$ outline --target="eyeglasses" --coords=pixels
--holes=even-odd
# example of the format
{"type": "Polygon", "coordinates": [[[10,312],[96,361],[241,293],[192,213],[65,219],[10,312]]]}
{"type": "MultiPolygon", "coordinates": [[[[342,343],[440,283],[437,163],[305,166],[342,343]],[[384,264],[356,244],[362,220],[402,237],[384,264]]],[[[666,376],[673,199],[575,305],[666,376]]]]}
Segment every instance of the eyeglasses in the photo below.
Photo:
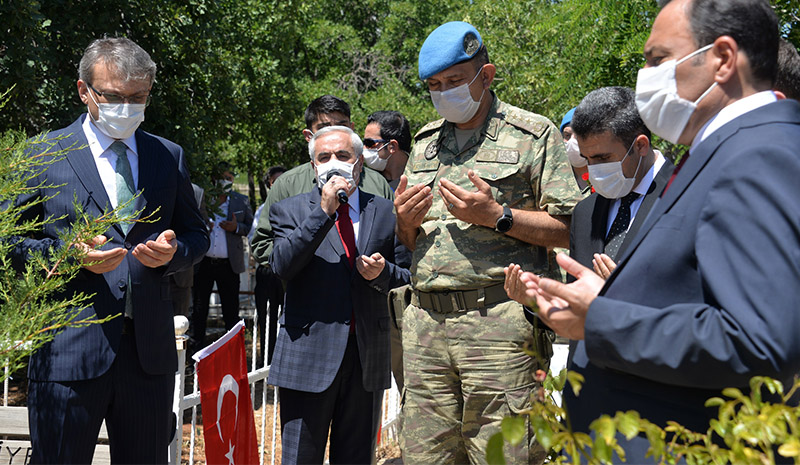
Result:
{"type": "Polygon", "coordinates": [[[390,142],[390,140],[365,138],[364,140],[363,138],[363,143],[364,147],[368,148],[372,148],[380,144],[384,144],[390,142]]]}
{"type": "Polygon", "coordinates": [[[105,98],[106,101],[111,104],[117,104],[128,103],[149,105],[151,101],[151,97],[149,94],[145,95],[123,96],[111,93],[102,93],[95,89],[91,84],[87,82],[88,87],[99,96],[105,98]]]}

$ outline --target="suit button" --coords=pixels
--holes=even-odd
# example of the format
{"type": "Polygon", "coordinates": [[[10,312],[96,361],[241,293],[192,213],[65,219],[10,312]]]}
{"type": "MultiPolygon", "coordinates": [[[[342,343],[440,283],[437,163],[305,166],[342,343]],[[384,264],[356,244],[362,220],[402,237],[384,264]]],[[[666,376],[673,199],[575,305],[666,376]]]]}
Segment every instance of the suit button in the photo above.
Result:
{"type": "Polygon", "coordinates": [[[446,214],[442,214],[441,216],[441,220],[446,220],[447,216],[446,214]]]}
{"type": "Polygon", "coordinates": [[[436,248],[437,247],[440,247],[441,245],[440,241],[437,240],[435,243],[436,248]]]}
{"type": "Polygon", "coordinates": [[[130,249],[132,248],[132,244],[130,242],[126,241],[124,244],[124,246],[126,249],[130,249]]]}
{"type": "Polygon", "coordinates": [[[432,273],[432,277],[435,278],[439,277],[438,276],[438,272],[437,271],[433,271],[432,273]]]}

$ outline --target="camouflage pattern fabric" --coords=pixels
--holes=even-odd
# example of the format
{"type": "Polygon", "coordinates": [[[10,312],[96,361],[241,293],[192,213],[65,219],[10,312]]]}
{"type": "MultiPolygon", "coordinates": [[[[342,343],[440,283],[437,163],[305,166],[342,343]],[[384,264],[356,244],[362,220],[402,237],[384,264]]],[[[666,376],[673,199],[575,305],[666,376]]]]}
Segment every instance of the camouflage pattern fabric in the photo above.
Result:
{"type": "Polygon", "coordinates": [[[495,97],[488,117],[482,129],[474,134],[462,150],[458,149],[453,125],[442,120],[428,124],[418,132],[405,172],[410,185],[421,184],[429,185],[433,189],[434,203],[422,223],[412,262],[412,283],[415,289],[428,292],[486,287],[504,280],[503,267],[512,262],[521,265],[524,270],[556,278],[560,276],[559,268],[550,266],[547,248],[528,244],[485,227],[472,225],[456,219],[448,210],[438,191],[438,181],[443,178],[471,191],[476,190],[466,173],[471,169],[490,185],[496,201],[504,206],[533,211],[545,211],[552,215],[570,215],[576,203],[582,199],[566,156],[563,140],[557,127],[545,118],[504,103],[495,97]]]}
{"type": "MultiPolygon", "coordinates": [[[[539,366],[536,360],[523,352],[523,347],[534,342],[531,328],[519,303],[508,301],[487,308],[459,313],[442,314],[410,305],[404,312],[403,340],[405,377],[405,393],[401,447],[405,464],[486,464],[485,452],[489,438],[500,430],[500,422],[504,417],[519,413],[530,407],[532,390],[536,385],[533,374],[539,366]]],[[[528,420],[527,436],[521,445],[513,448],[507,443],[504,450],[507,463],[532,464],[542,463],[547,452],[536,442],[528,420]]]]}
{"type": "MultiPolygon", "coordinates": [[[[472,169],[491,186],[495,200],[502,205],[532,211],[545,211],[552,215],[570,215],[575,205],[582,197],[567,159],[562,138],[557,128],[546,118],[503,103],[492,94],[493,104],[484,126],[459,150],[453,125],[442,120],[431,123],[418,132],[405,172],[410,184],[427,184],[434,190],[434,203],[422,223],[412,261],[412,285],[417,291],[434,292],[483,288],[504,282],[503,267],[512,262],[520,264],[526,270],[553,277],[560,277],[560,269],[549,262],[547,248],[528,244],[485,227],[472,225],[456,219],[448,210],[438,192],[438,180],[445,178],[470,191],[476,190],[466,173],[472,169]]],[[[454,463],[484,463],[487,440],[499,430],[502,418],[530,407],[535,370],[540,367],[537,360],[523,353],[523,346],[533,343],[533,330],[516,301],[507,301],[486,307],[444,314],[410,304],[403,314],[403,338],[405,391],[401,440],[405,464],[454,463]]],[[[542,463],[545,454],[530,431],[525,445],[512,450],[507,445],[506,456],[510,463],[542,463]]]]}

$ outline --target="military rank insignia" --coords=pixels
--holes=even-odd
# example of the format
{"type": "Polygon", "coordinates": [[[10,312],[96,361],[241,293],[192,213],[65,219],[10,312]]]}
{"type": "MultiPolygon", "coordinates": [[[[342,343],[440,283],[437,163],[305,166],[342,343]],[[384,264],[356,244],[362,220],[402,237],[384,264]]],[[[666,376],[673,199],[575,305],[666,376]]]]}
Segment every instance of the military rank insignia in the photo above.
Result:
{"type": "Polygon", "coordinates": [[[472,32],[465,35],[463,42],[464,52],[470,57],[471,57],[477,52],[480,47],[480,42],[476,36],[472,32]]]}
{"type": "Polygon", "coordinates": [[[424,155],[427,160],[430,160],[436,157],[438,153],[438,146],[437,141],[431,141],[427,146],[425,150],[424,155]]]}

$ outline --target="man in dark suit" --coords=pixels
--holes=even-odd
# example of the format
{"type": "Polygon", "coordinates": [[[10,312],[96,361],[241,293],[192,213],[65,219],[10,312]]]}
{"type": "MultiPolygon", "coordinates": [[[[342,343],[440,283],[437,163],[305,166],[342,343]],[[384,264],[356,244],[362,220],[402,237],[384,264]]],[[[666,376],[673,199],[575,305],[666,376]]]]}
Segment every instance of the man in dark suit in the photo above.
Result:
{"type": "Polygon", "coordinates": [[[606,87],[590,92],[575,110],[571,126],[577,140],[581,155],[588,163],[589,180],[596,191],[574,208],[570,234],[570,256],[584,266],[591,267],[605,279],[615,267],[614,263],[630,243],[664,188],[675,167],[658,151],[651,146],[651,132],[641,119],[636,107],[634,90],[623,87],[606,87]]]}
{"type": "Polygon", "coordinates": [[[209,230],[210,246],[205,256],[195,269],[193,289],[194,300],[192,314],[192,351],[204,347],[210,296],[215,282],[219,294],[223,318],[226,330],[232,329],[239,320],[239,298],[240,274],[246,270],[246,264],[244,250],[244,239],[252,226],[253,216],[248,197],[233,191],[234,175],[230,166],[222,162],[213,178],[219,188],[219,194],[210,199],[206,196],[201,212],[209,230]]]}
{"type": "MultiPolygon", "coordinates": [[[[171,291],[171,296],[173,303],[173,307],[174,315],[181,315],[189,318],[192,304],[192,290],[194,278],[194,268],[190,267],[185,270],[177,272],[170,277],[171,291]]],[[[193,190],[198,207],[202,204],[204,192],[203,188],[193,183],[192,184],[193,190]]]]}
{"type": "MultiPolygon", "coordinates": [[[[637,106],[646,124],[656,134],[673,142],[691,145],[690,156],[682,164],[607,281],[563,254],[557,259],[578,280],[567,285],[528,274],[523,275],[539,305],[541,318],[557,332],[578,342],[569,367],[586,377],[579,397],[567,389],[564,396],[573,427],[585,431],[597,416],[632,409],[660,426],[672,419],[694,431],[705,431],[715,410],[704,407],[704,401],[730,386],[749,392],[749,379],[757,374],[790,383],[800,367],[800,314],[795,310],[800,298],[798,255],[800,248],[800,199],[796,181],[800,176],[800,104],[791,100],[777,100],[771,89],[776,71],[779,23],[767,0],[672,0],[658,14],[644,50],[647,64],[637,80],[637,106]]],[[[628,441],[620,439],[629,463],[644,463],[648,441],[641,436],[628,441]]]]}
{"type": "Polygon", "coordinates": [[[23,240],[14,251],[15,259],[24,259],[30,252],[65,246],[58,240],[60,230],[69,229],[76,219],[72,194],[90,215],[101,215],[121,206],[123,215],[142,210],[141,216],[153,215],[151,221],[116,225],[88,244],[81,244],[87,251],[84,268],[64,292],[82,292],[93,295],[89,307],[79,310],[79,318],[117,316],[106,323],[66,329],[30,358],[28,405],[32,447],[31,463],[90,463],[102,420],[106,419],[112,463],[166,463],[173,418],[171,410],[175,370],[177,366],[169,276],[194,265],[208,248],[208,238],[195,201],[182,148],[167,140],[137,129],[143,118],[157,66],[139,46],[124,37],[94,40],[87,48],[80,63],[78,92],[89,111],[68,127],[48,134],[55,143],[54,150],[68,150],[67,155],[53,163],[40,178],[30,180],[31,194],[17,200],[23,205],[33,201],[23,219],[57,218],[34,237],[23,240]],[[42,188],[40,182],[56,187],[42,188]]]}
{"type": "Polygon", "coordinates": [[[275,235],[274,249],[269,260],[274,272],[286,282],[285,306],[268,382],[279,387],[283,458],[281,463],[323,463],[330,428],[330,463],[371,463],[374,452],[382,391],[390,386],[389,316],[386,297],[389,289],[409,283],[409,272],[393,263],[402,246],[395,240],[392,202],[357,189],[363,161],[361,140],[350,128],[333,126],[317,131],[309,142],[309,151],[320,188],[278,202],[270,208],[270,222],[275,235]]]}

